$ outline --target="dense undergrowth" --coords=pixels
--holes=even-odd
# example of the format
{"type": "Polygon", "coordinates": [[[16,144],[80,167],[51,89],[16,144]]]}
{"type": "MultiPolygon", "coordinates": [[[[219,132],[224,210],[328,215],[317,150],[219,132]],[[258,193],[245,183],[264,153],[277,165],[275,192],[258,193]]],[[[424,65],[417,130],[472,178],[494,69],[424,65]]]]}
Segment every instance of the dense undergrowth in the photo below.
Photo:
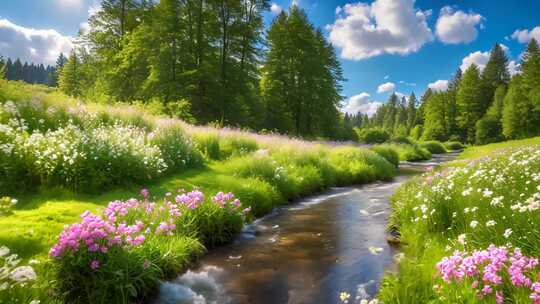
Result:
{"type": "Polygon", "coordinates": [[[454,162],[440,169],[411,180],[398,189],[392,199],[393,213],[390,219],[390,227],[400,232],[403,251],[405,255],[401,260],[398,273],[389,275],[384,279],[379,297],[385,303],[540,303],[540,270],[538,259],[540,253],[540,137],[531,139],[470,148],[460,156],[466,160],[454,162]]]}
{"type": "Polygon", "coordinates": [[[392,178],[396,171],[396,151],[320,144],[274,135],[261,135],[235,130],[191,126],[177,120],[150,115],[143,106],[91,104],[70,99],[44,87],[0,80],[0,138],[2,145],[0,152],[0,194],[18,197],[17,205],[9,204],[10,211],[0,216],[0,242],[22,258],[21,263],[32,263],[38,277],[23,288],[14,283],[8,294],[0,290],[0,300],[17,299],[23,303],[36,298],[44,303],[52,301],[68,302],[123,303],[143,298],[154,289],[156,282],[180,271],[206,248],[228,242],[241,228],[245,219],[238,210],[250,209],[250,216],[262,216],[279,204],[338,185],[356,184],[392,178]],[[206,199],[195,209],[173,199],[181,188],[208,197],[216,193],[234,193],[239,200],[236,212],[229,212],[214,200],[206,199]],[[120,216],[113,219],[107,216],[108,210],[120,204],[129,204],[120,216]],[[134,200],[141,185],[147,185],[152,196],[134,200]],[[182,216],[173,216],[170,212],[177,207],[182,216]],[[140,207],[156,203],[151,211],[140,207]]]}

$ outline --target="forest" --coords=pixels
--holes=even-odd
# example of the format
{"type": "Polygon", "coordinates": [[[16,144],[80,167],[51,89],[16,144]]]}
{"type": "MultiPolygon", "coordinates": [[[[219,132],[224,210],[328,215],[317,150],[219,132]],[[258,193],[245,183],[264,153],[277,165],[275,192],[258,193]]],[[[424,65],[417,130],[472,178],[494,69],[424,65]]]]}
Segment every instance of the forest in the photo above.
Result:
{"type": "Polygon", "coordinates": [[[401,137],[410,136],[418,140],[458,141],[471,144],[484,144],[511,139],[525,138],[540,134],[540,49],[537,41],[532,39],[528,44],[521,59],[520,73],[511,76],[508,69],[508,58],[500,44],[495,44],[490,53],[490,58],[482,72],[477,65],[473,64],[465,71],[457,70],[445,91],[436,91],[429,89],[422,95],[419,102],[413,91],[408,98],[399,98],[396,94],[392,94],[387,103],[378,108],[376,113],[371,118],[364,115],[354,116],[348,119],[366,133],[372,128],[383,132],[388,136],[401,137]]]}

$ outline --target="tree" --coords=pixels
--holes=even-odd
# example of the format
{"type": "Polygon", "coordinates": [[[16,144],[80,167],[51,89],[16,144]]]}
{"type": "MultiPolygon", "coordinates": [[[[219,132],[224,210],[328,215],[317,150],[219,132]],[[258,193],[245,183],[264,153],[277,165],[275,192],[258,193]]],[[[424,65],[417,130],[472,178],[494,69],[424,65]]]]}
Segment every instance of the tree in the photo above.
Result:
{"type": "Polygon", "coordinates": [[[81,87],[81,79],[80,62],[75,49],[73,49],[67,62],[63,67],[59,77],[59,89],[68,95],[72,96],[77,97],[81,96],[82,92],[81,87]]]}
{"type": "Polygon", "coordinates": [[[446,92],[437,92],[430,95],[425,108],[425,113],[424,130],[422,136],[422,140],[439,140],[443,141],[448,139],[448,132],[446,122],[447,121],[448,109],[447,103],[448,93],[446,92]]]}
{"type": "Polygon", "coordinates": [[[407,129],[409,134],[411,130],[414,126],[416,119],[416,115],[417,99],[414,93],[413,91],[409,97],[407,107],[407,129]]]}
{"type": "Polygon", "coordinates": [[[538,132],[540,122],[533,111],[534,107],[526,95],[523,83],[523,77],[520,75],[515,75],[510,83],[507,95],[504,99],[504,106],[502,118],[503,134],[508,138],[525,138],[537,134],[538,132]]]}
{"type": "Polygon", "coordinates": [[[273,21],[267,35],[269,49],[264,66],[261,88],[266,114],[265,125],[267,129],[293,133],[302,136],[331,136],[339,122],[339,117],[338,105],[342,98],[340,95],[341,87],[340,83],[343,79],[341,68],[333,47],[328,43],[320,31],[315,29],[308,19],[305,13],[294,5],[288,13],[284,11],[273,21]]]}
{"type": "Polygon", "coordinates": [[[0,79],[4,79],[6,74],[6,64],[3,57],[0,54],[0,79]]]}
{"type": "Polygon", "coordinates": [[[456,97],[456,103],[458,112],[457,119],[458,126],[464,131],[464,135],[463,140],[469,143],[473,143],[475,140],[475,132],[476,134],[475,126],[477,121],[482,117],[483,113],[482,95],[479,69],[474,63],[464,72],[456,97]]]}
{"type": "Polygon", "coordinates": [[[502,132],[502,114],[504,106],[504,99],[506,95],[506,85],[502,84],[496,89],[493,102],[488,110],[482,119],[477,122],[476,129],[476,135],[475,144],[485,144],[493,142],[501,141],[503,139],[502,132]]]}
{"type": "Polygon", "coordinates": [[[522,58],[521,68],[522,74],[522,83],[523,89],[527,92],[529,92],[540,85],[540,48],[536,40],[533,38],[529,42],[525,51],[522,58]]]}
{"type": "Polygon", "coordinates": [[[447,103],[448,110],[447,108],[446,123],[445,121],[448,136],[451,140],[462,137],[459,129],[457,123],[457,104],[456,100],[457,94],[462,77],[462,72],[460,68],[458,68],[452,79],[449,84],[446,96],[447,100],[446,105],[447,103]]]}
{"type": "Polygon", "coordinates": [[[484,111],[488,109],[493,100],[494,92],[498,86],[509,83],[510,75],[508,69],[508,58],[505,51],[503,49],[500,44],[496,43],[490,51],[490,57],[481,75],[483,95],[484,111]]]}
{"type": "Polygon", "coordinates": [[[56,64],[54,70],[50,71],[49,70],[48,76],[49,74],[49,83],[47,83],[51,86],[58,86],[58,80],[61,70],[68,60],[68,58],[62,53],[61,52],[56,61],[56,64]]]}

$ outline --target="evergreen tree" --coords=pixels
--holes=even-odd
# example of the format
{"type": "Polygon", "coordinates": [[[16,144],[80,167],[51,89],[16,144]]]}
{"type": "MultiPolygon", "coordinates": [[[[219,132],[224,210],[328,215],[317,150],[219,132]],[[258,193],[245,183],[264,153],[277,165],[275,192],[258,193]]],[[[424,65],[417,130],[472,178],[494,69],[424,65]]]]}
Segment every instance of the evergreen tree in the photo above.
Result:
{"type": "Polygon", "coordinates": [[[457,105],[456,101],[457,93],[462,77],[462,72],[460,68],[458,68],[452,79],[449,84],[446,96],[447,101],[446,102],[448,108],[446,118],[446,128],[449,139],[454,140],[461,137],[462,131],[461,133],[459,129],[457,123],[457,105]]]}
{"type": "Polygon", "coordinates": [[[407,107],[407,133],[410,133],[411,130],[414,126],[416,119],[416,112],[417,102],[418,102],[414,93],[415,92],[412,92],[409,97],[407,107]]]}
{"type": "Polygon", "coordinates": [[[483,114],[482,94],[479,68],[473,63],[465,72],[459,86],[456,97],[456,103],[458,112],[457,119],[458,126],[464,131],[464,137],[462,138],[465,142],[472,143],[475,141],[475,132],[476,134],[475,126],[477,121],[481,118],[483,114]]]}
{"type": "Polygon", "coordinates": [[[447,103],[448,93],[446,92],[438,92],[431,94],[426,102],[424,117],[424,130],[422,136],[422,140],[439,140],[443,141],[448,139],[447,120],[447,114],[448,107],[447,103]]]}
{"type": "Polygon", "coordinates": [[[487,110],[493,100],[494,93],[497,87],[503,84],[507,84],[510,79],[510,75],[508,69],[508,58],[505,52],[500,45],[501,44],[496,43],[492,49],[490,53],[490,57],[481,75],[483,88],[483,93],[484,110],[487,110]]]}
{"type": "Polygon", "coordinates": [[[536,40],[533,38],[529,42],[525,51],[522,58],[521,68],[522,74],[522,84],[524,91],[528,92],[540,86],[540,48],[536,40]]]}
{"type": "Polygon", "coordinates": [[[523,83],[523,77],[520,75],[515,75],[511,81],[505,98],[504,99],[504,106],[502,118],[503,134],[508,138],[524,138],[538,134],[540,126],[540,122],[536,116],[533,105],[526,95],[525,86],[523,83]]]}
{"type": "Polygon", "coordinates": [[[476,129],[476,144],[485,144],[493,142],[501,141],[503,139],[502,132],[502,115],[504,104],[504,99],[506,95],[506,85],[502,84],[496,89],[493,102],[488,110],[482,119],[477,122],[476,129]]]}
{"type": "Polygon", "coordinates": [[[4,79],[6,74],[6,64],[3,57],[0,54],[0,79],[4,79]]]}
{"type": "Polygon", "coordinates": [[[68,60],[62,69],[59,78],[59,87],[61,91],[71,96],[78,97],[82,95],[81,86],[81,77],[80,62],[75,49],[72,51],[68,60]]]}

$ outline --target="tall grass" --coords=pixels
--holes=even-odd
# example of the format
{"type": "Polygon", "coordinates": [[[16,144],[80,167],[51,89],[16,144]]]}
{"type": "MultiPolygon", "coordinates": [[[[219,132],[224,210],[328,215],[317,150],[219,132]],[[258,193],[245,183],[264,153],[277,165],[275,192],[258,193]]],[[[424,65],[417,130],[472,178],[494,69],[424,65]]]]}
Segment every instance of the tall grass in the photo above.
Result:
{"type": "MultiPolygon", "coordinates": [[[[405,259],[399,264],[399,273],[387,276],[383,283],[379,298],[386,303],[428,303],[433,301],[439,303],[494,303],[494,291],[485,295],[485,300],[480,300],[474,288],[464,284],[444,282],[434,266],[445,256],[451,255],[453,251],[469,252],[486,249],[489,245],[506,246],[510,252],[519,247],[524,255],[535,257],[540,256],[540,165],[540,146],[527,146],[536,139],[498,144],[497,148],[508,147],[504,150],[496,150],[489,146],[474,148],[470,151],[465,151],[466,155],[479,155],[477,151],[491,151],[481,158],[459,163],[411,180],[397,190],[392,199],[393,211],[390,220],[390,228],[400,231],[405,259]]],[[[504,279],[499,283],[482,283],[486,279],[479,278],[481,288],[486,284],[490,284],[493,289],[501,291],[510,303],[530,303],[529,292],[525,292],[513,285],[502,269],[499,275],[504,279]]],[[[537,273],[540,269],[532,269],[533,273],[537,273]]]]}

